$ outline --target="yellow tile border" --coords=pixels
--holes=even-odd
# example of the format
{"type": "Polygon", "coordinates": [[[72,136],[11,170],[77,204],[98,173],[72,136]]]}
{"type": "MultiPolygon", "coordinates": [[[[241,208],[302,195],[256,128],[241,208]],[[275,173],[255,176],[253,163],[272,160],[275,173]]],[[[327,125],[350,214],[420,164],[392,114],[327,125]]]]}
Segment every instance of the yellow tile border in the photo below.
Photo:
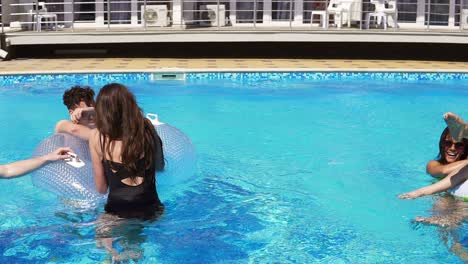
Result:
{"type": "Polygon", "coordinates": [[[78,73],[106,73],[155,72],[260,72],[265,71],[284,72],[305,71],[334,72],[338,71],[355,72],[451,72],[468,73],[468,62],[434,61],[372,60],[343,59],[339,60],[313,59],[267,59],[263,58],[257,59],[220,59],[208,58],[198,59],[182,58],[178,59],[166,58],[93,58],[89,59],[66,58],[62,59],[22,59],[0,62],[0,75],[29,74],[78,73]]]}

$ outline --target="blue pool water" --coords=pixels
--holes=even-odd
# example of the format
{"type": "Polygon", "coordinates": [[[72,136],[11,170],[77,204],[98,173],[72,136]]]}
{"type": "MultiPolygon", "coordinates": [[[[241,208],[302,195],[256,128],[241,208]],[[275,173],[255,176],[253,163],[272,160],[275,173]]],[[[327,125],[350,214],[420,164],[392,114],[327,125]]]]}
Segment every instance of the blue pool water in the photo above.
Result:
{"type": "MultiPolygon", "coordinates": [[[[219,75],[193,75],[185,81],[151,81],[147,75],[51,76],[0,77],[0,164],[28,157],[39,142],[52,133],[56,120],[67,118],[67,112],[61,101],[62,92],[74,84],[89,84],[97,90],[106,82],[117,81],[129,85],[144,111],[158,113],[162,120],[182,129],[192,140],[198,153],[197,174],[195,180],[176,188],[160,188],[160,195],[167,209],[163,218],[153,223],[131,223],[115,237],[115,248],[120,251],[128,245],[141,253],[140,263],[464,263],[450,250],[454,240],[465,244],[464,229],[446,230],[433,226],[415,225],[410,222],[416,216],[428,216],[437,198],[429,197],[411,201],[396,199],[398,194],[429,183],[431,179],[425,173],[425,163],[436,156],[439,136],[444,127],[442,113],[452,111],[468,118],[468,84],[464,75],[454,77],[420,78],[416,75],[344,75],[321,78],[293,78],[289,75],[268,74],[223,78],[219,75]]],[[[54,195],[33,186],[29,175],[24,177],[1,181],[0,190],[0,263],[94,263],[106,260],[106,251],[96,246],[94,221],[102,215],[103,208],[88,210],[70,208],[54,195]]]]}

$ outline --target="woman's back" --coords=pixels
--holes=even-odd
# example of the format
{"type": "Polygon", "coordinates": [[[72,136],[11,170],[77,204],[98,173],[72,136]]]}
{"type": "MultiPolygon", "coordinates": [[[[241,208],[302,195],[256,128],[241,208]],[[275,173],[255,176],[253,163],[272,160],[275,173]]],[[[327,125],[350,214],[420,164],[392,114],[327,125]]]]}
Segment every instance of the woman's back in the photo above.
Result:
{"type": "Polygon", "coordinates": [[[113,162],[109,160],[103,160],[104,171],[109,185],[109,191],[108,200],[105,208],[106,212],[115,214],[126,218],[130,217],[151,218],[157,212],[163,210],[163,206],[156,191],[155,180],[155,167],[145,169],[144,163],[145,163],[143,158],[138,166],[144,173],[145,177],[138,177],[136,181],[130,180],[128,170],[120,163],[113,162]]]}
{"type": "Polygon", "coordinates": [[[115,140],[111,145],[107,145],[110,147],[110,151],[103,153],[103,161],[104,173],[109,186],[109,196],[106,208],[112,211],[135,208],[140,205],[145,207],[145,204],[161,204],[156,191],[156,182],[155,178],[156,168],[154,161],[150,166],[146,167],[147,162],[143,153],[137,163],[138,176],[131,173],[124,165],[121,160],[122,148],[122,140],[115,140]]]}
{"type": "MultiPolygon", "coordinates": [[[[114,171],[114,170],[110,168],[113,166],[121,167],[125,167],[121,165],[123,164],[121,157],[122,149],[122,141],[120,140],[114,140],[113,145],[112,144],[110,153],[108,152],[103,153],[103,165],[110,165],[109,167],[111,171],[115,173],[119,172],[119,176],[124,176],[126,175],[127,177],[121,179],[121,182],[126,185],[133,186],[137,186],[143,183],[144,179],[143,177],[139,177],[137,176],[134,181],[128,174],[131,172],[127,171],[124,171],[120,169],[119,171],[114,171]]],[[[142,155],[141,160],[143,160],[144,156],[143,157],[142,155]]]]}
{"type": "Polygon", "coordinates": [[[101,89],[96,100],[96,117],[97,131],[93,132],[90,141],[90,149],[93,162],[96,186],[97,190],[102,193],[109,191],[106,211],[124,217],[146,217],[163,209],[156,190],[156,171],[163,170],[164,166],[164,159],[162,149],[162,142],[150,121],[146,119],[137,104],[134,96],[125,86],[118,84],[108,84],[101,89]]]}

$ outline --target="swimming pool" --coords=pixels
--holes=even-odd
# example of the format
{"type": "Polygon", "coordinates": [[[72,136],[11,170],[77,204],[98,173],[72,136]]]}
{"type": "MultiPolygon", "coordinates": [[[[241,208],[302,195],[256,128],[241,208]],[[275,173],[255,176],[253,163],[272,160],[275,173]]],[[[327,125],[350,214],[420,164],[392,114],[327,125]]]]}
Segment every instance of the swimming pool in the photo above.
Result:
{"type": "MultiPolygon", "coordinates": [[[[151,74],[136,74],[42,75],[0,76],[0,164],[29,156],[40,141],[52,133],[55,121],[67,118],[67,112],[61,101],[62,92],[74,84],[87,84],[97,89],[107,82],[122,82],[132,89],[145,112],[157,112],[162,120],[183,130],[192,140],[197,149],[198,161],[196,178],[186,186],[160,190],[160,195],[167,208],[165,216],[155,223],[144,223],[137,233],[127,232],[116,238],[118,250],[120,244],[130,243],[143,250],[140,262],[151,263],[463,263],[456,255],[450,252],[451,240],[445,246],[438,227],[414,225],[410,222],[417,215],[429,215],[435,200],[431,197],[410,201],[396,199],[398,194],[429,183],[431,179],[425,173],[425,163],[436,156],[439,136],[444,126],[441,114],[450,110],[467,118],[468,74],[345,73],[220,73],[188,74],[184,81],[151,81],[151,74]]],[[[0,261],[6,263],[36,262],[93,263],[107,259],[105,251],[95,246],[95,226],[91,223],[102,214],[103,209],[83,210],[69,208],[53,195],[33,186],[30,177],[2,181],[0,188],[0,261]]]]}

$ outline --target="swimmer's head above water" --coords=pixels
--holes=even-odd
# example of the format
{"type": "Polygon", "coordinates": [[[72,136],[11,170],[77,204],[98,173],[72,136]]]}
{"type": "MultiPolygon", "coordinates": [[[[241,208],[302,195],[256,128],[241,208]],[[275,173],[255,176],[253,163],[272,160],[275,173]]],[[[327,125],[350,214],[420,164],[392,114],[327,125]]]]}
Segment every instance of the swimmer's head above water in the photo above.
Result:
{"type": "Polygon", "coordinates": [[[65,91],[63,97],[63,101],[64,105],[66,105],[69,110],[72,111],[79,107],[94,107],[95,103],[94,98],[95,93],[94,92],[89,86],[75,86],[65,91]]]}
{"type": "Polygon", "coordinates": [[[94,108],[95,104],[94,97],[95,93],[90,87],[86,86],[75,86],[67,90],[66,90],[63,96],[63,101],[64,105],[66,105],[70,115],[73,122],[92,128],[96,127],[95,126],[96,118],[94,108]]]}
{"type": "Polygon", "coordinates": [[[445,128],[440,137],[439,144],[439,148],[438,161],[442,164],[447,164],[466,159],[468,154],[468,142],[465,138],[460,142],[455,142],[450,133],[448,128],[445,128]]]}

